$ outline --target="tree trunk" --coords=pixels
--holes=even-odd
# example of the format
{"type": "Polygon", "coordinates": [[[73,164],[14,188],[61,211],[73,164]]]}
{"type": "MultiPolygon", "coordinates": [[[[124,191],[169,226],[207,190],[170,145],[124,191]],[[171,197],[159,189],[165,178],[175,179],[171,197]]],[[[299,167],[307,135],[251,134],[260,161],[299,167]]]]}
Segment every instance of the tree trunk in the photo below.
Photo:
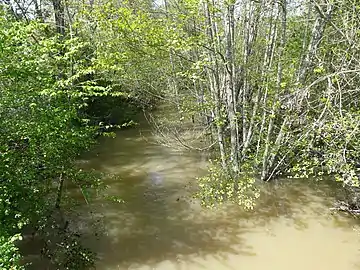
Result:
{"type": "Polygon", "coordinates": [[[59,181],[57,190],[57,194],[56,198],[55,207],[56,209],[60,209],[61,204],[61,200],[63,192],[64,180],[62,173],[61,173],[59,177],[59,178],[58,182],[59,181]]]}
{"type": "Polygon", "coordinates": [[[217,28],[216,23],[213,18],[213,13],[210,11],[212,10],[208,1],[205,6],[205,11],[207,22],[207,35],[210,41],[211,45],[211,51],[208,52],[209,59],[211,60],[211,67],[206,69],[208,77],[210,90],[212,97],[215,102],[214,109],[214,121],[215,121],[217,137],[221,160],[221,163],[224,170],[227,170],[226,155],[224,140],[224,133],[222,119],[223,119],[221,94],[219,66],[218,60],[216,54],[216,52],[220,45],[219,40],[219,36],[217,33],[217,28]]]}
{"type": "Polygon", "coordinates": [[[235,99],[235,87],[234,89],[235,74],[234,51],[235,53],[234,28],[234,4],[228,4],[227,9],[226,19],[225,34],[226,42],[226,50],[225,57],[226,61],[225,66],[226,67],[225,74],[225,88],[227,99],[227,110],[230,132],[230,159],[232,167],[232,171],[236,174],[239,172],[238,153],[238,147],[239,139],[238,141],[237,115],[235,99]]]}
{"type": "MultiPolygon", "coordinates": [[[[327,7],[327,11],[322,15],[318,13],[313,27],[310,41],[306,52],[303,57],[298,73],[296,80],[298,87],[302,87],[304,85],[308,71],[311,66],[314,57],[318,48],[319,48],[327,22],[328,22],[334,9],[334,5],[328,4],[327,7]]],[[[299,90],[297,94],[297,98],[295,101],[297,108],[299,109],[301,105],[303,100],[307,95],[307,91],[301,91],[299,90]]]]}
{"type": "Polygon", "coordinates": [[[41,2],[39,1],[38,3],[38,0],[34,0],[34,5],[37,19],[41,21],[42,22],[44,22],[44,19],[41,7],[41,2]]]}
{"type": "Polygon", "coordinates": [[[282,2],[278,4],[282,6],[279,7],[281,14],[282,28],[279,47],[278,52],[278,60],[277,75],[276,92],[271,111],[266,140],[265,143],[265,148],[263,156],[263,161],[262,166],[261,177],[262,181],[267,179],[267,175],[269,171],[273,164],[272,164],[277,153],[282,139],[285,126],[287,123],[287,116],[283,121],[283,123],[279,132],[274,146],[271,150],[271,158],[269,158],[269,154],[275,117],[277,110],[277,106],[278,98],[281,92],[281,86],[283,69],[282,58],[285,47],[286,41],[287,13],[286,0],[282,0],[282,2]]]}
{"type": "Polygon", "coordinates": [[[57,33],[61,35],[62,37],[65,36],[65,23],[64,10],[64,6],[62,0],[54,0],[52,1],[54,10],[55,22],[57,33]]]}

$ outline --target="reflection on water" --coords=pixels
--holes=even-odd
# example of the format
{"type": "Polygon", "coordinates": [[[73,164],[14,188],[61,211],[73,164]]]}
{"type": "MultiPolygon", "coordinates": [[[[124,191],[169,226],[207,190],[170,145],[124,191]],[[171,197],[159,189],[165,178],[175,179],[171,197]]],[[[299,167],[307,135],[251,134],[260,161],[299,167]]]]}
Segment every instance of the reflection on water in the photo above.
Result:
{"type": "Polygon", "coordinates": [[[83,218],[85,225],[88,211],[102,220],[102,233],[95,237],[93,233],[85,237],[85,244],[98,253],[99,259],[96,269],[157,269],[161,270],[184,269],[212,269],[217,270],[232,269],[271,270],[306,269],[347,270],[360,269],[357,225],[354,220],[337,214],[331,215],[328,208],[334,200],[334,188],[323,182],[290,181],[286,180],[265,186],[255,211],[245,212],[234,206],[226,206],[217,210],[205,210],[189,197],[192,181],[204,173],[206,165],[206,157],[190,152],[182,153],[154,144],[150,131],[132,129],[119,132],[116,139],[103,139],[99,146],[83,158],[82,166],[117,175],[106,180],[109,188],[107,192],[112,195],[118,195],[125,200],[125,204],[117,204],[104,201],[96,201],[85,207],[83,218]]]}

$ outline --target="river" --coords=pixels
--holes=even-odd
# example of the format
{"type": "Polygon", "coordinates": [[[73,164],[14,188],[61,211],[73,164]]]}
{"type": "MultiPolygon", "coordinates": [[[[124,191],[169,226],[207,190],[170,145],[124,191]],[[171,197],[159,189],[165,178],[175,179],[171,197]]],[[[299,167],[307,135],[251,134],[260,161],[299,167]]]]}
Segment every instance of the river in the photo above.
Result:
{"type": "MultiPolygon", "coordinates": [[[[344,214],[332,214],[329,210],[336,197],[336,187],[327,181],[287,180],[276,181],[263,186],[261,196],[255,209],[247,212],[235,206],[228,205],[216,210],[202,209],[198,203],[189,198],[189,191],[195,178],[204,174],[207,165],[206,156],[197,153],[173,151],[155,143],[149,127],[146,125],[136,128],[119,131],[116,138],[102,138],[98,146],[83,156],[79,163],[86,169],[93,169],[113,175],[104,179],[108,187],[106,194],[120,196],[125,203],[115,203],[102,199],[91,201],[89,205],[83,204],[82,209],[92,215],[92,221],[99,221],[99,226],[95,229],[85,221],[84,230],[90,231],[83,236],[84,244],[99,254],[96,269],[103,270],[128,269],[188,270],[198,270],[202,269],[217,270],[241,269],[248,270],[320,270],[351,270],[360,269],[360,254],[359,250],[360,230],[356,220],[344,214]]],[[[73,197],[81,201],[83,197],[75,192],[73,197]]]]}

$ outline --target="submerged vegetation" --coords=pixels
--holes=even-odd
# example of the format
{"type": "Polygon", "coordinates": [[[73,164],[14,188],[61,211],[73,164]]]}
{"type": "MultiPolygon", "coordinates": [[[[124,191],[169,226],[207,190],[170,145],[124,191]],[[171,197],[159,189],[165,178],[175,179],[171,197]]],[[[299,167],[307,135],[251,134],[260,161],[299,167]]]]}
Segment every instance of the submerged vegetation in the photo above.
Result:
{"type": "MultiPolygon", "coordinates": [[[[181,147],[203,151],[213,151],[219,160],[211,164],[208,175],[200,179],[198,195],[207,207],[230,200],[250,209],[259,195],[254,185],[255,179],[268,181],[280,175],[295,177],[315,177],[330,176],[353,189],[359,185],[360,147],[360,113],[359,109],[360,61],[360,4],[355,0],[311,0],[209,1],[205,0],[123,1],[110,0],[92,1],[53,0],[15,1],[0,0],[0,248],[0,269],[22,269],[21,256],[17,247],[25,230],[31,228],[34,235],[46,232],[51,223],[60,231],[67,232],[67,222],[62,216],[63,181],[71,181],[82,189],[95,188],[100,184],[97,178],[80,171],[73,165],[76,157],[91,146],[97,135],[115,128],[131,125],[134,114],[142,110],[150,111],[161,103],[171,108],[177,116],[164,115],[168,119],[165,126],[153,120],[163,142],[168,146],[175,142],[181,147]],[[197,131],[196,142],[185,132],[190,129],[197,131]]],[[[54,263],[68,269],[84,269],[94,261],[91,252],[82,249],[71,235],[65,233],[52,241],[63,241],[60,259],[50,256],[54,263]],[[71,253],[81,257],[70,261],[71,253]],[[71,261],[77,265],[64,265],[71,261]]],[[[358,207],[357,201],[350,207],[358,207]]]]}

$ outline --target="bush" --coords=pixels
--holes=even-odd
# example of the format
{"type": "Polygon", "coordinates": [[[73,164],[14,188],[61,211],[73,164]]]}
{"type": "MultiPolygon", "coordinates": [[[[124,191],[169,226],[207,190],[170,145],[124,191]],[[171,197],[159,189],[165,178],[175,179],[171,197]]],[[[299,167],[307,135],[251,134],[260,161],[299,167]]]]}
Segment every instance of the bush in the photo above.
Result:
{"type": "Polygon", "coordinates": [[[24,267],[20,266],[20,255],[16,246],[15,243],[17,240],[21,240],[21,236],[18,234],[8,238],[1,236],[0,239],[0,269],[16,270],[20,270],[25,268],[24,267]]]}
{"type": "Polygon", "coordinates": [[[226,170],[222,168],[220,163],[216,161],[211,161],[209,167],[209,171],[207,175],[198,179],[199,183],[199,191],[197,192],[196,197],[200,198],[203,206],[211,208],[229,201],[237,204],[247,209],[251,209],[255,206],[255,201],[260,195],[259,190],[254,186],[255,178],[246,173],[242,173],[237,176],[236,179],[226,170]]]}

